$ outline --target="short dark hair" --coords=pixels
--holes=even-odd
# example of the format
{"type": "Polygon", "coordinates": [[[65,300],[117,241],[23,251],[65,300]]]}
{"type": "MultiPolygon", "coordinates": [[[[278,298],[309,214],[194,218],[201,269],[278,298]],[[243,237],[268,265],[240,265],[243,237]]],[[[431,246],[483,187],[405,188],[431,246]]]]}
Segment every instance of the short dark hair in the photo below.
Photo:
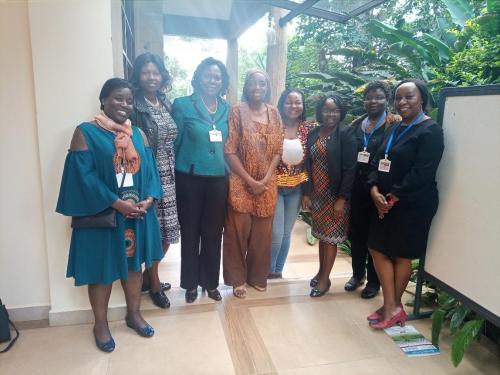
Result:
{"type": "Polygon", "coordinates": [[[391,100],[391,89],[389,85],[385,82],[381,81],[371,81],[365,86],[363,94],[363,99],[365,99],[368,93],[375,90],[379,89],[383,91],[388,102],[389,101],[391,100]]]}
{"type": "Polygon", "coordinates": [[[429,102],[429,93],[426,82],[422,80],[411,78],[407,79],[405,79],[399,82],[396,86],[394,90],[394,98],[398,88],[402,85],[406,83],[411,83],[415,84],[415,85],[419,91],[422,99],[422,109],[425,113],[429,102]]]}
{"type": "Polygon", "coordinates": [[[284,106],[286,99],[290,93],[295,93],[300,94],[303,105],[303,110],[300,116],[300,120],[301,122],[306,120],[306,107],[305,98],[303,92],[297,89],[285,89],[282,94],[281,94],[277,104],[277,107],[279,111],[282,118],[284,117],[284,106]]]}
{"type": "Polygon", "coordinates": [[[99,95],[100,109],[103,110],[104,108],[103,104],[103,100],[109,97],[114,90],[119,89],[126,88],[130,89],[133,94],[133,87],[131,83],[121,78],[111,78],[106,81],[102,87],[99,95]]]}
{"type": "Polygon", "coordinates": [[[253,68],[255,69],[251,69],[246,73],[245,78],[242,94],[242,101],[247,102],[248,98],[246,94],[246,91],[248,84],[249,81],[252,76],[258,73],[263,75],[265,77],[267,85],[267,90],[265,98],[262,100],[266,103],[269,103],[271,96],[271,87],[270,80],[269,76],[266,71],[262,70],[263,69],[253,68]]]}
{"type": "Polygon", "coordinates": [[[315,111],[316,115],[316,119],[319,123],[323,123],[323,119],[322,110],[325,104],[325,103],[328,99],[332,99],[336,105],[337,107],[341,112],[341,116],[340,121],[341,121],[345,118],[346,114],[346,108],[341,99],[340,96],[333,94],[335,95],[329,95],[321,97],[316,106],[316,110],[315,111]]]}
{"type": "Polygon", "coordinates": [[[134,86],[137,90],[142,91],[140,84],[140,76],[142,67],[147,64],[151,63],[155,65],[159,71],[162,77],[162,83],[161,87],[169,91],[172,79],[169,73],[166,69],[163,60],[158,55],[147,52],[140,55],[136,58],[134,63],[131,81],[134,86]]]}
{"type": "Polygon", "coordinates": [[[215,65],[220,69],[221,73],[222,82],[222,86],[221,90],[219,94],[222,96],[226,94],[229,84],[229,75],[226,67],[221,61],[216,59],[212,57],[208,57],[201,61],[201,63],[197,67],[193,75],[191,82],[192,87],[195,92],[199,91],[201,88],[201,83],[202,75],[206,68],[215,65]]]}

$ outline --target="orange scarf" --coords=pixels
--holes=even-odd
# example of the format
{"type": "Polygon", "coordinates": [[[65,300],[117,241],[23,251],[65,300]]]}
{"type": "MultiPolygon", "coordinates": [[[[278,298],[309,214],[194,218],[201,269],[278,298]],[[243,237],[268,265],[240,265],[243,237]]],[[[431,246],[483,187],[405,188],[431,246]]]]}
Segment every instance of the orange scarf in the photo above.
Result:
{"type": "Polygon", "coordinates": [[[114,167],[117,174],[122,172],[122,166],[126,173],[130,173],[134,174],[139,171],[141,160],[135,148],[131,139],[132,133],[132,126],[130,120],[127,119],[123,124],[116,123],[102,112],[95,116],[95,120],[98,126],[116,135],[114,142],[115,148],[115,153],[113,159],[114,167]]]}

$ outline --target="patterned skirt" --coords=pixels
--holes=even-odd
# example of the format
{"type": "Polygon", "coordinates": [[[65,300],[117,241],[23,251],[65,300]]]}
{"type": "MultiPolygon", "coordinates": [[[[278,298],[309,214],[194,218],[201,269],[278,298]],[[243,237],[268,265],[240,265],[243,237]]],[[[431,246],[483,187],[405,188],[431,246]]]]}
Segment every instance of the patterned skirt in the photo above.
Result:
{"type": "Polygon", "coordinates": [[[337,215],[334,211],[334,204],[338,198],[331,192],[328,170],[327,152],[326,147],[327,138],[320,137],[316,143],[311,147],[312,169],[312,177],[313,187],[311,195],[312,234],[321,241],[334,245],[344,242],[347,238],[349,223],[349,204],[346,203],[343,213],[337,215]]]}

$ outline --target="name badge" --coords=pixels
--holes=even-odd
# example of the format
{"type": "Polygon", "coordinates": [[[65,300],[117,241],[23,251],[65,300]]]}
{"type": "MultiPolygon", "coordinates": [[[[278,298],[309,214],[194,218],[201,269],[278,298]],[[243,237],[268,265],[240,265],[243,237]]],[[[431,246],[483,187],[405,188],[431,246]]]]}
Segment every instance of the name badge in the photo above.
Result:
{"type": "Polygon", "coordinates": [[[391,161],[386,158],[385,159],[381,159],[379,162],[378,171],[384,172],[388,173],[389,171],[390,173],[391,161]]]}
{"type": "MultiPolygon", "coordinates": [[[[132,187],[133,185],[133,177],[132,173],[127,173],[126,172],[125,177],[123,184],[123,187],[132,187]]],[[[116,176],[118,187],[120,187],[122,183],[123,175],[123,173],[117,173],[116,176]]]]}
{"type": "Polygon", "coordinates": [[[209,131],[210,142],[221,142],[223,141],[222,136],[222,132],[218,130],[214,129],[214,130],[209,131]]]}
{"type": "Polygon", "coordinates": [[[368,163],[369,161],[370,153],[365,151],[359,151],[358,154],[357,161],[361,163],[368,163]]]}

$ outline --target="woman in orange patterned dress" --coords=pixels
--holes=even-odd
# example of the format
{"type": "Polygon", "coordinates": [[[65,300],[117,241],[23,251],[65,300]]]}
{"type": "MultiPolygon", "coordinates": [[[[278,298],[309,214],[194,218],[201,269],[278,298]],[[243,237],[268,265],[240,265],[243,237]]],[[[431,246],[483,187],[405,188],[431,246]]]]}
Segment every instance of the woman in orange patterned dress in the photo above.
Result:
{"type": "Polygon", "coordinates": [[[229,115],[229,134],[225,149],[226,159],[231,169],[229,185],[228,209],[224,231],[223,244],[223,271],[225,284],[233,287],[233,294],[240,299],[246,296],[245,282],[259,291],[266,291],[272,239],[272,224],[277,194],[277,189],[275,171],[281,157],[283,140],[283,127],[278,110],[273,106],[267,104],[270,98],[270,83],[266,72],[255,68],[247,73],[243,90],[242,103],[233,107],[229,115]]]}
{"type": "Polygon", "coordinates": [[[319,271],[311,281],[311,297],[321,297],[330,289],[331,283],[329,278],[337,253],[337,245],[346,240],[349,221],[349,201],[351,190],[355,175],[356,159],[356,142],[352,130],[348,127],[340,124],[346,113],[344,105],[338,96],[334,95],[321,99],[316,108],[316,117],[321,126],[312,130],[309,134],[307,144],[307,156],[306,165],[309,177],[309,182],[305,184],[304,195],[310,198],[305,200],[312,213],[312,234],[319,239],[319,271]]]}

